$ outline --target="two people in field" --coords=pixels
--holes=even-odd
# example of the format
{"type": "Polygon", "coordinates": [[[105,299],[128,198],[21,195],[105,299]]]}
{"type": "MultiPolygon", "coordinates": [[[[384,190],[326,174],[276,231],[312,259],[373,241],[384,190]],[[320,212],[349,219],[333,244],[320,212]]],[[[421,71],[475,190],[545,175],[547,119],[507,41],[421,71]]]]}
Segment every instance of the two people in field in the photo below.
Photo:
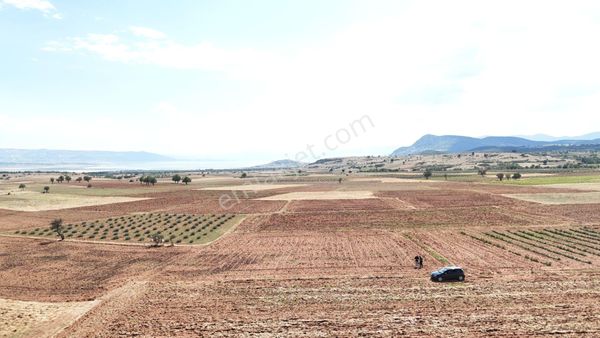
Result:
{"type": "Polygon", "coordinates": [[[415,264],[415,268],[418,269],[424,268],[423,267],[423,257],[419,255],[418,255],[414,257],[415,264]]]}

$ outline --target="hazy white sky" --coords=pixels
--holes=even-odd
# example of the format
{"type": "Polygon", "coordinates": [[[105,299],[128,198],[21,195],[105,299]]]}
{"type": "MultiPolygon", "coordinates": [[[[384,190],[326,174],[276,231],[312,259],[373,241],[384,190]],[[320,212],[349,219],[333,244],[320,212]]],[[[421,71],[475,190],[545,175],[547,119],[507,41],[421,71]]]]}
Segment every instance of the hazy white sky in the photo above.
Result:
{"type": "Polygon", "coordinates": [[[374,126],[324,152],[326,156],[357,154],[387,154],[400,145],[408,145],[424,134],[500,135],[533,134],[577,135],[600,130],[600,1],[362,1],[124,1],[0,0],[0,148],[29,148],[139,150],[201,158],[226,158],[235,156],[278,159],[306,150],[307,145],[323,145],[325,138],[367,114],[374,126]]]}

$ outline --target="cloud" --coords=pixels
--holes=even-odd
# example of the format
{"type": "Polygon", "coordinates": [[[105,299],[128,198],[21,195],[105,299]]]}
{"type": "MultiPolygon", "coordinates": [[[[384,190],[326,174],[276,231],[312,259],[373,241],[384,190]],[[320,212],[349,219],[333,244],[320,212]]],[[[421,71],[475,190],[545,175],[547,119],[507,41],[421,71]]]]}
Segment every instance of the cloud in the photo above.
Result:
{"type": "Polygon", "coordinates": [[[135,64],[146,64],[178,69],[190,69],[226,72],[239,75],[245,72],[251,71],[256,72],[268,65],[272,68],[274,59],[268,53],[246,48],[230,50],[217,47],[210,42],[206,42],[190,45],[181,44],[172,40],[164,39],[167,34],[148,28],[130,27],[129,34],[88,34],[84,36],[46,42],[42,50],[50,52],[58,52],[81,51],[96,55],[111,61],[135,64]]]}
{"type": "Polygon", "coordinates": [[[0,0],[0,8],[3,4],[7,5],[12,6],[18,9],[25,10],[37,10],[43,12],[44,16],[53,18],[59,20],[63,19],[63,15],[57,12],[57,10],[53,4],[47,0],[0,0]]]}
{"type": "Polygon", "coordinates": [[[27,10],[30,9],[39,10],[46,13],[56,10],[52,3],[46,0],[3,0],[2,3],[13,6],[19,9],[27,10]]]}
{"type": "Polygon", "coordinates": [[[162,32],[149,28],[145,27],[134,26],[130,26],[129,29],[135,36],[138,36],[153,39],[162,39],[166,37],[166,36],[167,35],[162,32]]]}
{"type": "MultiPolygon", "coordinates": [[[[258,92],[248,104],[228,110],[216,108],[210,111],[177,103],[182,119],[191,122],[178,127],[172,137],[182,144],[210,143],[220,131],[236,128],[231,134],[240,138],[225,138],[215,150],[247,147],[248,151],[264,148],[303,149],[307,140],[318,140],[353,119],[369,113],[378,129],[361,139],[361,146],[370,146],[408,143],[425,133],[456,133],[473,135],[530,134],[542,131],[553,134],[581,134],[591,126],[600,124],[600,66],[600,45],[593,43],[600,34],[599,9],[595,2],[581,2],[576,6],[550,1],[484,3],[477,1],[452,2],[440,1],[434,6],[421,2],[408,3],[402,10],[352,23],[327,36],[315,37],[313,41],[292,47],[252,48],[247,46],[223,47],[218,41],[200,40],[196,43],[182,43],[165,34],[148,34],[152,29],[102,34],[90,34],[48,42],[43,49],[47,51],[91,55],[113,62],[221,73],[245,90],[258,92]],[[202,136],[194,136],[193,126],[202,125],[208,118],[212,126],[202,136]],[[294,127],[273,127],[282,125],[282,116],[294,118],[294,127]],[[239,139],[253,140],[239,146],[239,139]],[[232,116],[239,122],[231,127],[232,116]]],[[[159,110],[172,114],[175,108],[163,103],[159,110]]]]}

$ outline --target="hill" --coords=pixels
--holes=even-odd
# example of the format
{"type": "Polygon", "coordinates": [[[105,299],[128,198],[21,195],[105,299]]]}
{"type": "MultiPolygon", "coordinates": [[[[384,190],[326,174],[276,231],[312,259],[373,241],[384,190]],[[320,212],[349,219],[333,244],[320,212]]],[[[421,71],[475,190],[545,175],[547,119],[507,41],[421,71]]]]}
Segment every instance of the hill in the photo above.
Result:
{"type": "Polygon", "coordinates": [[[278,160],[265,164],[254,166],[250,168],[253,169],[281,169],[298,168],[302,167],[306,165],[305,163],[292,160],[284,159],[282,160],[278,160]]]}

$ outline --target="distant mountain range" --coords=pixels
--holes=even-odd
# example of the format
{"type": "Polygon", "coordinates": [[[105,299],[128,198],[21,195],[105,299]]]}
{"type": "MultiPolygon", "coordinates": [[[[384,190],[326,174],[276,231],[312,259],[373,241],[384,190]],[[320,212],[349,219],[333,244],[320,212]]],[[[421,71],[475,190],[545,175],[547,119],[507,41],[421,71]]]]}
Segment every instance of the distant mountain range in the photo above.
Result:
{"type": "MultiPolygon", "coordinates": [[[[395,150],[391,155],[398,156],[414,154],[439,153],[482,152],[493,152],[516,151],[526,152],[563,149],[570,147],[577,149],[581,149],[589,145],[600,146],[600,138],[590,139],[583,139],[579,136],[572,139],[562,139],[546,141],[531,140],[521,137],[498,137],[494,136],[490,137],[478,138],[454,135],[448,135],[438,136],[429,134],[423,136],[412,145],[408,147],[401,147],[395,150]]],[[[590,135],[599,135],[599,133],[589,134],[590,135]]]]}
{"type": "Polygon", "coordinates": [[[592,140],[600,138],[600,132],[594,132],[596,133],[591,133],[579,136],[567,136],[557,137],[544,134],[526,135],[517,135],[517,137],[525,138],[525,139],[537,141],[547,141],[570,140],[592,140]]]}
{"type": "Polygon", "coordinates": [[[24,149],[0,149],[0,163],[19,164],[77,164],[100,163],[148,162],[163,161],[170,161],[174,159],[165,156],[147,152],[133,152],[129,151],[125,152],[107,151],[76,151],[72,150],[24,149]]]}

